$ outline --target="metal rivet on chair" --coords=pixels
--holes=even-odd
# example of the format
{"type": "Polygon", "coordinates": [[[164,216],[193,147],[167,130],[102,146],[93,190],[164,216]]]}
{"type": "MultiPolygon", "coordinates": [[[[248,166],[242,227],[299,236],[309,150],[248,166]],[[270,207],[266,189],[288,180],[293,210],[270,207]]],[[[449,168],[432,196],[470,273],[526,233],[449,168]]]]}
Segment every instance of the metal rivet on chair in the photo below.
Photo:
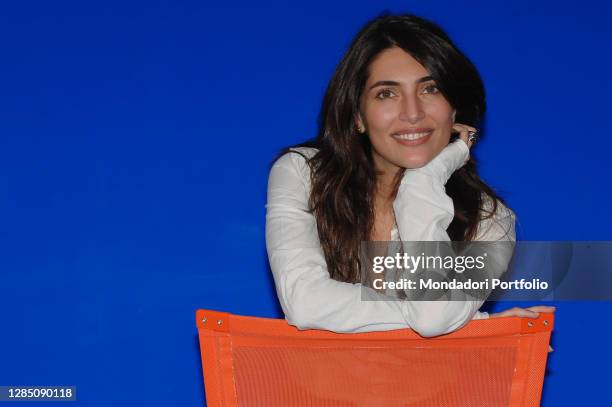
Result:
{"type": "Polygon", "coordinates": [[[204,325],[207,321],[207,318],[205,317],[203,317],[202,322],[204,325]]]}
{"type": "Polygon", "coordinates": [[[543,323],[545,326],[548,326],[549,322],[548,320],[544,320],[543,323]]]}
{"type": "Polygon", "coordinates": [[[530,321],[527,323],[528,327],[533,327],[534,325],[532,321],[530,321]]]}
{"type": "Polygon", "coordinates": [[[223,322],[220,318],[218,321],[217,319],[217,325],[220,326],[221,326],[223,322]]]}

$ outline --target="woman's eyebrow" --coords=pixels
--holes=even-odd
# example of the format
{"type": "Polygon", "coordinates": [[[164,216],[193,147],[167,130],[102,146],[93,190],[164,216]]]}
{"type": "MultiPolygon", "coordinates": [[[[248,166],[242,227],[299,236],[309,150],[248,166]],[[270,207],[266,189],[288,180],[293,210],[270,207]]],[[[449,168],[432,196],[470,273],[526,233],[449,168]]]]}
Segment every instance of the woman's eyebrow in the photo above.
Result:
{"type": "MultiPolygon", "coordinates": [[[[376,87],[381,86],[399,86],[400,84],[399,82],[387,80],[381,80],[383,81],[378,81],[369,87],[371,88],[367,89],[370,90],[376,87]]],[[[415,82],[413,83],[417,84],[435,79],[431,76],[425,76],[415,80],[415,82]]]]}

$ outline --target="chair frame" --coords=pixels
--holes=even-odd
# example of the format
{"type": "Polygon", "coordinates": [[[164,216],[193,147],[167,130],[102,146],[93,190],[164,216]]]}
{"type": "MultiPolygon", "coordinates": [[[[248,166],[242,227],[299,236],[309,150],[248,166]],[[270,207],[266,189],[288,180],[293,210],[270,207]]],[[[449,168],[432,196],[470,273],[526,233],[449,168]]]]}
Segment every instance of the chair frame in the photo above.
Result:
{"type": "Polygon", "coordinates": [[[288,324],[285,320],[243,316],[218,311],[199,309],[196,313],[196,323],[199,333],[207,406],[212,407],[239,406],[234,379],[233,349],[242,345],[267,347],[276,346],[282,341],[284,347],[301,346],[331,347],[338,345],[338,341],[350,340],[352,345],[374,345],[405,342],[409,346],[430,346],[449,345],[460,340],[464,347],[472,342],[476,345],[479,339],[488,337],[505,338],[512,344],[518,343],[517,359],[510,393],[509,406],[538,406],[540,402],[550,336],[554,325],[554,314],[543,313],[536,319],[514,317],[496,318],[470,321],[466,326],[454,332],[434,338],[423,338],[411,329],[404,329],[389,331],[346,334],[320,330],[300,330],[288,324]]]}

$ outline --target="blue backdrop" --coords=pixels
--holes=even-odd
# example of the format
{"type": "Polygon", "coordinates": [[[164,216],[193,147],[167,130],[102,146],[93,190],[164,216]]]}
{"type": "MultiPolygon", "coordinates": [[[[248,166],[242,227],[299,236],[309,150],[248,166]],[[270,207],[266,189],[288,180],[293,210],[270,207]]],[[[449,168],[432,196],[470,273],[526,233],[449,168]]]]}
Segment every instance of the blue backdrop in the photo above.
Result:
{"type": "MultiPolygon", "coordinates": [[[[286,3],[172,1],[4,2],[0,9],[0,350],[0,385],[77,385],[79,401],[69,405],[204,405],[204,393],[194,318],[196,308],[209,308],[244,314],[272,317],[281,316],[267,263],[264,237],[266,184],[270,160],[280,148],[314,136],[322,93],[339,59],[360,26],[383,10],[414,13],[439,22],[480,69],[488,91],[487,139],[475,148],[484,178],[505,197],[518,216],[518,235],[523,240],[612,240],[610,138],[611,12],[609,3],[587,0],[570,4],[557,1],[474,2],[428,1],[286,3]]],[[[611,303],[559,303],[543,398],[545,406],[599,405],[608,399],[607,371],[612,360],[609,344],[611,303]]],[[[493,311],[514,305],[493,303],[493,311]]]]}

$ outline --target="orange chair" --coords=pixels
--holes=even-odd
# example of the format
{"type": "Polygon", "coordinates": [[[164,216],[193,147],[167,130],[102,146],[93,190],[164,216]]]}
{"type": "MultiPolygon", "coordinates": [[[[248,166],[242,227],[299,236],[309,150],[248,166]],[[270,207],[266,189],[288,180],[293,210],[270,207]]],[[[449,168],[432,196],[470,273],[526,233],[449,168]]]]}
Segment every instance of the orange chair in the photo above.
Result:
{"type": "Polygon", "coordinates": [[[462,406],[539,406],[549,341],[554,319],[552,314],[541,314],[537,320],[514,317],[472,321],[462,329],[436,338],[424,339],[410,329],[356,334],[341,334],[318,330],[301,331],[281,320],[241,316],[209,310],[198,310],[196,316],[201,348],[207,407],[245,406],[282,407],[315,406],[329,407],[350,406],[368,407],[423,406],[439,407],[462,406]]]}

